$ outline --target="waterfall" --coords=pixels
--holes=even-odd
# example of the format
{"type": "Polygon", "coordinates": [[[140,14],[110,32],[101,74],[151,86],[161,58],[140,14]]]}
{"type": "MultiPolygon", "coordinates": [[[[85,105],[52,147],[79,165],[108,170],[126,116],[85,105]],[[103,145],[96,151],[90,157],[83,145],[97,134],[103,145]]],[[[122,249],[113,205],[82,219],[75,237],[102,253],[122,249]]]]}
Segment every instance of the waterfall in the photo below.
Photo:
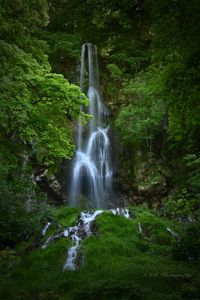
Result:
{"type": "Polygon", "coordinates": [[[97,47],[92,44],[85,44],[82,46],[81,57],[80,80],[80,87],[82,92],[86,93],[89,100],[89,105],[87,113],[93,116],[86,128],[79,122],[78,127],[77,150],[73,161],[70,194],[69,196],[70,204],[77,206],[83,201],[89,201],[89,205],[94,208],[105,208],[112,195],[112,177],[111,148],[109,137],[109,124],[108,126],[109,114],[105,106],[100,95],[99,86],[99,77],[97,53],[97,47]]]}

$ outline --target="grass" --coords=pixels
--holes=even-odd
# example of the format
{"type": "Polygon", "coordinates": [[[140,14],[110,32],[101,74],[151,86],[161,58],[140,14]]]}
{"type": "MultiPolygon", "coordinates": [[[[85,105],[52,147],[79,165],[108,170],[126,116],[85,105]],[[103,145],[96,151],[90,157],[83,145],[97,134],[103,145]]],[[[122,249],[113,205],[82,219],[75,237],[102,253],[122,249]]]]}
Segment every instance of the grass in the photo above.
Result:
{"type": "MultiPolygon", "coordinates": [[[[94,235],[84,240],[78,254],[79,257],[84,256],[84,263],[78,270],[62,272],[62,268],[67,255],[67,251],[71,244],[70,239],[62,238],[54,242],[44,250],[38,248],[26,253],[27,244],[23,243],[17,246],[13,255],[14,263],[8,269],[10,249],[4,256],[5,269],[9,270],[1,279],[0,285],[1,293],[1,299],[18,299],[23,300],[27,299],[44,300],[93,299],[97,300],[132,299],[175,299],[199,299],[198,285],[200,281],[197,264],[192,261],[178,261],[172,259],[172,248],[174,239],[165,228],[169,227],[179,234],[182,229],[180,225],[158,216],[155,211],[146,209],[142,207],[130,207],[132,218],[128,220],[121,216],[115,216],[110,212],[106,212],[96,218],[96,223],[93,229],[94,235]],[[143,234],[139,232],[138,222],[140,222],[143,234]]],[[[63,207],[55,210],[53,217],[53,227],[48,229],[46,238],[56,230],[58,222],[63,228],[74,225],[79,213],[77,208],[63,207]]]]}

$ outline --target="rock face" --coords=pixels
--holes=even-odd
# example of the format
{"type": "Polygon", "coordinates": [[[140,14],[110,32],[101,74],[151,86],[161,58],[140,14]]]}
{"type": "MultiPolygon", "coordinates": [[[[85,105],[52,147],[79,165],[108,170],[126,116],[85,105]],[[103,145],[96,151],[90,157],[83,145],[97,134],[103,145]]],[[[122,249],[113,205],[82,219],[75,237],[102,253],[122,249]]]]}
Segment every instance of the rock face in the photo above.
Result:
{"type": "Polygon", "coordinates": [[[136,183],[137,187],[138,195],[143,197],[146,202],[147,202],[149,207],[155,207],[159,206],[161,199],[166,195],[168,191],[167,178],[167,172],[162,163],[153,159],[149,159],[151,160],[144,162],[140,164],[139,165],[135,172],[136,176],[136,183]]]}
{"type": "Polygon", "coordinates": [[[52,203],[55,205],[60,205],[64,203],[65,201],[65,196],[62,191],[61,186],[61,185],[56,177],[53,173],[49,174],[47,169],[41,169],[43,170],[39,170],[35,176],[35,181],[42,191],[46,193],[48,197],[50,203],[52,203]]]}
{"type": "Polygon", "coordinates": [[[126,206],[130,204],[137,204],[146,203],[147,207],[156,207],[154,208],[160,207],[163,199],[168,193],[171,187],[168,180],[169,176],[168,172],[163,161],[150,157],[146,157],[142,155],[142,153],[137,154],[136,152],[134,157],[129,156],[127,152],[127,156],[121,158],[121,161],[119,161],[118,171],[115,175],[113,179],[113,185],[116,192],[117,205],[122,205],[126,206]]]}

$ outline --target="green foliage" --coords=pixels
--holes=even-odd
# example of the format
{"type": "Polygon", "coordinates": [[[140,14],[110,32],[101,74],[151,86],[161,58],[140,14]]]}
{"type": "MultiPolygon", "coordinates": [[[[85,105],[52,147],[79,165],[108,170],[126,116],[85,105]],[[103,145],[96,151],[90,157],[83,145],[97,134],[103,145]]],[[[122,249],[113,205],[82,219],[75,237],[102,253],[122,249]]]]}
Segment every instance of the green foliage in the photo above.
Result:
{"type": "Polygon", "coordinates": [[[152,7],[152,28],[155,38],[153,38],[151,47],[152,53],[152,58],[155,63],[162,63],[164,70],[164,82],[163,90],[166,104],[169,115],[169,125],[168,130],[169,136],[172,142],[178,148],[188,152],[190,148],[196,151],[197,139],[197,133],[199,130],[199,106],[198,102],[199,96],[199,88],[197,83],[199,80],[199,57],[198,53],[199,43],[198,35],[199,27],[198,21],[199,8],[198,1],[193,1],[189,2],[183,0],[179,6],[174,2],[162,1],[162,3],[155,3],[149,2],[152,7]],[[188,8],[191,13],[187,13],[188,8]]]}
{"type": "Polygon", "coordinates": [[[199,198],[195,197],[192,197],[190,191],[186,190],[188,189],[184,189],[179,193],[175,195],[169,195],[165,201],[164,206],[164,212],[166,216],[171,218],[178,219],[184,219],[190,217],[195,217],[195,219],[197,214],[198,216],[200,205],[199,198]]]}
{"type": "Polygon", "coordinates": [[[200,95],[199,90],[197,83],[199,81],[199,77],[198,66],[191,66],[178,57],[174,57],[176,60],[176,62],[169,62],[166,68],[165,88],[166,98],[166,102],[168,106],[169,114],[169,135],[177,144],[181,144],[181,142],[189,143],[183,146],[188,151],[190,147],[194,147],[196,133],[199,129],[199,114],[200,112],[198,102],[197,104],[200,95]]]}
{"type": "Polygon", "coordinates": [[[19,265],[20,261],[20,257],[18,256],[16,256],[16,251],[6,248],[6,249],[0,251],[0,265],[1,275],[5,280],[5,278],[9,278],[12,273],[12,269],[18,265],[19,265]]]}
{"type": "Polygon", "coordinates": [[[111,300],[118,299],[134,299],[139,300],[137,299],[142,299],[142,294],[141,289],[139,286],[131,284],[131,283],[124,279],[125,280],[118,280],[114,279],[116,280],[108,281],[104,280],[97,282],[94,284],[91,283],[89,289],[85,287],[77,291],[74,299],[78,300],[85,299],[108,299],[106,300],[113,299],[111,300]]]}
{"type": "Polygon", "coordinates": [[[199,235],[200,225],[198,221],[197,223],[188,225],[181,234],[180,238],[174,242],[174,244],[172,250],[172,255],[175,259],[180,260],[198,260],[200,256],[200,239],[199,235]]]}
{"type": "Polygon", "coordinates": [[[6,244],[12,246],[21,240],[26,239],[26,237],[33,233],[34,229],[34,223],[32,218],[25,213],[23,202],[27,196],[27,186],[30,182],[26,180],[21,179],[16,179],[15,181],[9,184],[5,184],[4,182],[1,182],[0,197],[0,205],[1,213],[0,224],[1,228],[0,235],[0,246],[1,250],[6,244]]]}
{"type": "Polygon", "coordinates": [[[189,174],[188,182],[187,183],[190,187],[193,193],[197,196],[199,196],[200,194],[200,159],[199,155],[195,154],[188,154],[183,158],[187,168],[187,170],[189,174]]]}
{"type": "Polygon", "coordinates": [[[109,64],[107,67],[111,74],[111,77],[115,80],[120,79],[120,78],[123,74],[122,72],[117,65],[113,64],[109,64]]]}
{"type": "Polygon", "coordinates": [[[37,27],[46,25],[48,21],[48,6],[46,1],[44,0],[26,1],[28,0],[13,0],[12,3],[1,0],[1,15],[0,19],[1,23],[1,35],[3,39],[9,39],[10,43],[22,36],[26,35],[26,31],[33,33],[37,27]]]}
{"type": "Polygon", "coordinates": [[[63,74],[68,79],[73,82],[77,82],[78,80],[77,65],[80,55],[81,42],[81,38],[79,34],[76,35],[72,34],[66,34],[66,31],[62,32],[59,32],[56,26],[55,32],[43,31],[40,30],[37,35],[41,38],[47,41],[49,47],[48,51],[49,57],[49,61],[51,65],[54,72],[63,74]]]}
{"type": "Polygon", "coordinates": [[[142,15],[140,11],[142,4],[135,1],[126,1],[120,4],[115,0],[109,2],[105,1],[94,1],[88,0],[83,2],[76,0],[73,3],[67,0],[63,2],[52,1],[50,9],[50,22],[49,26],[50,31],[57,29],[57,31],[62,32],[66,31],[71,34],[81,34],[84,40],[102,43],[106,40],[111,36],[117,37],[119,31],[120,33],[125,33],[129,31],[133,28],[134,20],[131,16],[135,16],[135,19],[142,15]],[[103,37],[102,42],[99,41],[103,37]]]}
{"type": "Polygon", "coordinates": [[[115,94],[121,99],[117,103],[119,112],[115,122],[116,128],[125,144],[140,150],[144,153],[151,151],[155,153],[155,157],[162,158],[171,172],[171,179],[174,184],[181,187],[187,186],[190,190],[191,196],[198,197],[199,191],[199,169],[198,165],[199,147],[200,111],[199,100],[200,96],[199,85],[199,37],[199,6],[196,0],[190,2],[186,1],[164,1],[158,2],[147,0],[142,13],[146,21],[143,25],[139,35],[133,46],[131,38],[128,42],[135,50],[131,53],[125,39],[120,37],[123,50],[116,50],[114,55],[118,66],[117,55],[122,64],[123,72],[126,64],[125,60],[129,59],[133,61],[137,59],[142,63],[142,57],[146,57],[146,63],[132,64],[132,67],[125,71],[120,87],[121,93],[115,94]],[[189,166],[187,160],[190,155],[195,155],[193,166],[189,166]]]}
{"type": "Polygon", "coordinates": [[[148,74],[141,73],[134,81],[132,79],[122,90],[127,98],[128,105],[121,110],[116,120],[116,127],[125,142],[137,144],[142,142],[146,142],[147,149],[151,151],[152,140],[161,129],[162,124],[162,120],[164,116],[165,110],[165,106],[162,97],[160,89],[161,89],[162,71],[155,73],[154,69],[151,69],[148,74]]]}

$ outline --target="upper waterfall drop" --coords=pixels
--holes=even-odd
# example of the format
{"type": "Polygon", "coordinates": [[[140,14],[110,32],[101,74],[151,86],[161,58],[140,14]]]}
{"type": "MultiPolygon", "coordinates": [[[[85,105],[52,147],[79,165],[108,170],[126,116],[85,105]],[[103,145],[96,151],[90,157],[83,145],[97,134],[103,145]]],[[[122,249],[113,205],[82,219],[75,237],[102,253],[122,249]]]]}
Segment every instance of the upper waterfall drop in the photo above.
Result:
{"type": "Polygon", "coordinates": [[[104,104],[100,95],[99,86],[99,75],[97,53],[97,47],[92,44],[83,44],[81,52],[80,83],[81,90],[86,94],[90,101],[87,113],[91,114],[94,117],[89,122],[88,126],[82,126],[80,121],[78,127],[77,150],[73,161],[71,183],[69,199],[70,199],[70,204],[77,206],[84,200],[88,200],[91,207],[96,208],[106,208],[108,201],[112,195],[112,173],[113,175],[111,156],[111,148],[109,136],[109,123],[108,125],[109,114],[107,109],[104,104]]]}

